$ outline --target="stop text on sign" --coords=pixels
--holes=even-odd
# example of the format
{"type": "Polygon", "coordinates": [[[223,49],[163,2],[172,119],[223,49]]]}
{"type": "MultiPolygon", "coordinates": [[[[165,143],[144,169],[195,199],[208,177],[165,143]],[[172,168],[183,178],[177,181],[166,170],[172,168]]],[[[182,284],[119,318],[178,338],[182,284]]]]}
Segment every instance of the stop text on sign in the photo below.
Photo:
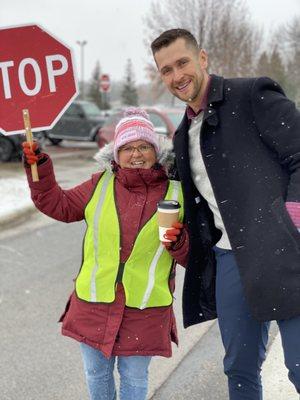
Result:
{"type": "MultiPolygon", "coordinates": [[[[28,57],[21,60],[18,66],[13,60],[5,61],[0,61],[0,76],[2,76],[4,95],[5,99],[11,99],[13,94],[10,83],[10,74],[16,67],[17,70],[19,85],[24,94],[28,96],[36,96],[41,90],[43,82],[42,81],[42,73],[38,62],[33,58],[28,57]],[[29,78],[33,73],[33,78],[29,79],[29,78]]],[[[68,71],[68,60],[61,54],[45,55],[45,63],[47,74],[47,84],[51,93],[56,92],[57,88],[56,86],[55,77],[63,75],[68,71]]]]}

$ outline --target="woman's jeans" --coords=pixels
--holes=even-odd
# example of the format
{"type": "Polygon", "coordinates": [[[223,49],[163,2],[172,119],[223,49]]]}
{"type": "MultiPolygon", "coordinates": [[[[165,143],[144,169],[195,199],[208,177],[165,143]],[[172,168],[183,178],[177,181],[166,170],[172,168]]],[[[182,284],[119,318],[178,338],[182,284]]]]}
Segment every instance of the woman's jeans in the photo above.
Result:
{"type": "MultiPolygon", "coordinates": [[[[82,354],[86,379],[90,397],[90,400],[115,400],[117,397],[113,373],[116,356],[108,359],[99,351],[83,343],[80,344],[82,354]]],[[[117,356],[117,366],[120,376],[120,400],[145,400],[147,395],[148,381],[148,367],[151,360],[150,356],[117,356]]]]}
{"type": "MultiPolygon", "coordinates": [[[[224,366],[224,371],[228,378],[229,394],[229,400],[262,400],[261,367],[266,355],[266,348],[268,337],[269,322],[261,323],[251,317],[244,295],[236,262],[232,251],[215,248],[217,263],[216,297],[218,318],[223,344],[225,349],[224,366]]],[[[289,378],[300,394],[300,316],[287,320],[277,321],[281,335],[286,367],[289,371],[289,378]]]]}

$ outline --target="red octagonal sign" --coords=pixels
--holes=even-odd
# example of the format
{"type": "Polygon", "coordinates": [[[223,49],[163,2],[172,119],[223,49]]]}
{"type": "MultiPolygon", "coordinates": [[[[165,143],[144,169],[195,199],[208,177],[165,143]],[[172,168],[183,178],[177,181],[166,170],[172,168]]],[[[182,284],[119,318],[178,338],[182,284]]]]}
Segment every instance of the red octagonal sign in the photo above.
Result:
{"type": "Polygon", "coordinates": [[[78,93],[77,84],[75,77],[71,49],[36,24],[16,27],[0,29],[0,131],[5,134],[24,132],[22,109],[29,109],[32,131],[51,129],[78,93]]]}

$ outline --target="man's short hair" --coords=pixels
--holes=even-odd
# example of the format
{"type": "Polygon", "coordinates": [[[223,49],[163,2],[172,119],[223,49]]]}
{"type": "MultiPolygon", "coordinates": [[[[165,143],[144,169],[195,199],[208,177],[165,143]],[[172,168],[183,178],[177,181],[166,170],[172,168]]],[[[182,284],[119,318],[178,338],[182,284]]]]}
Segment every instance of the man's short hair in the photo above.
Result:
{"type": "Polygon", "coordinates": [[[182,38],[185,40],[186,44],[190,46],[196,50],[200,50],[197,42],[195,38],[188,30],[180,28],[175,28],[177,29],[172,29],[165,31],[151,43],[151,48],[153,55],[162,48],[164,47],[168,47],[171,43],[175,42],[177,39],[182,38]]]}

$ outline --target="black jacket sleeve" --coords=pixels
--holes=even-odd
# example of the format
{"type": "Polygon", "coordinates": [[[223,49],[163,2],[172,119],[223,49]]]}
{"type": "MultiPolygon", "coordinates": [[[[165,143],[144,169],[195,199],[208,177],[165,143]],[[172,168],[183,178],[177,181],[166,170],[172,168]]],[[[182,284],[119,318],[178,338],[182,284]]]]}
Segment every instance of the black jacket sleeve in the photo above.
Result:
{"type": "Polygon", "coordinates": [[[290,179],[286,201],[293,201],[300,202],[300,112],[296,107],[294,103],[286,97],[281,87],[275,82],[268,78],[257,78],[252,85],[251,96],[252,112],[262,140],[268,146],[277,153],[281,165],[289,171],[290,179]]]}

